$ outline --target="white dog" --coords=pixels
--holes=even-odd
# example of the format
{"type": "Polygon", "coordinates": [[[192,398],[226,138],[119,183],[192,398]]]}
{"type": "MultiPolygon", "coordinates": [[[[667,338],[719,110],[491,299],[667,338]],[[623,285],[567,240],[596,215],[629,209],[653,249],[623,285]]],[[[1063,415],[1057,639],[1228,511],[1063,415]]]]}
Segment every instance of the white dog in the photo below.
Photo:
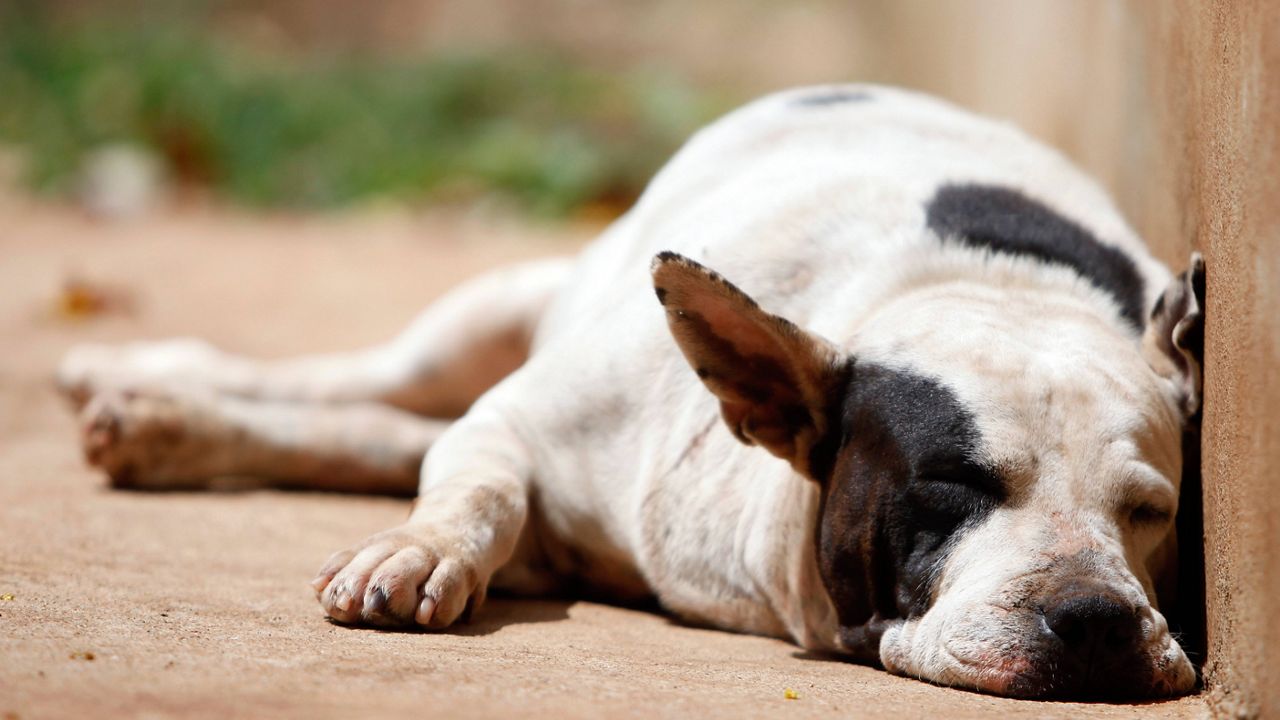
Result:
{"type": "Polygon", "coordinates": [[[777,636],[936,682],[1020,696],[1179,693],[1195,685],[1195,672],[1155,606],[1155,582],[1170,567],[1181,466],[1180,434],[1199,406],[1203,264],[1175,279],[1153,259],[1098,187],[1056,154],[1012,129],[913,93],[862,86],[800,89],[756,101],[701,132],[661,171],[636,206],[576,259],[519,266],[471,282],[431,307],[402,337],[365,352],[270,363],[232,357],[194,341],[74,349],[60,369],[60,382],[84,407],[86,454],[122,487],[191,486],[220,475],[255,475],[306,487],[410,492],[421,465],[419,496],[409,520],[332,556],[313,583],[326,614],[341,622],[445,628],[480,603],[489,588],[534,594],[570,584],[618,598],[652,597],[681,617],[733,630],[777,636]]]}

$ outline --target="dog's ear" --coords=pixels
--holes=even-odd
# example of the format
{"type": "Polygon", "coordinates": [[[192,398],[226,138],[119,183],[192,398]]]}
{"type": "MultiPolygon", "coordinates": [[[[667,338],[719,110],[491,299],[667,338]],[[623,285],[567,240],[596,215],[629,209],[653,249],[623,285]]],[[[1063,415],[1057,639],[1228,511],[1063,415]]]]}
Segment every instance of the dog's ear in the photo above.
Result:
{"type": "Polygon", "coordinates": [[[651,267],[657,296],[664,307],[671,332],[684,355],[706,387],[720,400],[722,416],[735,435],[746,444],[757,444],[789,462],[802,474],[816,479],[813,452],[833,430],[839,405],[839,390],[846,372],[841,353],[829,342],[765,311],[752,299],[715,272],[678,254],[665,252],[656,256],[651,267]]]}
{"type": "Polygon", "coordinates": [[[1192,254],[1189,268],[1173,280],[1154,305],[1143,340],[1143,354],[1153,369],[1174,384],[1187,417],[1192,418],[1199,412],[1201,405],[1204,340],[1205,268],[1202,256],[1196,252],[1192,254]]]}

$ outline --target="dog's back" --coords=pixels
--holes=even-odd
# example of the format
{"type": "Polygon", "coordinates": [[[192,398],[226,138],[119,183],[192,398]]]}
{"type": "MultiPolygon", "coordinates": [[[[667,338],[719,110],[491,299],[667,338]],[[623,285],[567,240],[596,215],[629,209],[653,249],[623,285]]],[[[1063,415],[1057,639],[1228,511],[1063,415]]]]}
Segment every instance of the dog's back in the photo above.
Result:
{"type": "MultiPolygon", "coordinates": [[[[649,258],[668,249],[708,263],[766,305],[805,325],[822,315],[840,285],[857,285],[860,298],[869,301],[889,273],[908,270],[912,255],[934,251],[937,237],[958,235],[967,217],[946,217],[946,205],[961,193],[995,187],[1011,190],[1085,231],[1083,237],[1048,237],[1044,248],[1026,248],[1025,256],[1057,251],[1105,291],[1127,291],[1107,284],[1113,271],[1092,247],[1078,247],[1080,240],[1117,250],[1133,262],[1143,289],[1141,305],[1149,307],[1171,276],[1151,255],[1097,184],[1056,153],[1011,126],[977,116],[926,95],[878,86],[834,86],[792,90],[765,97],[736,111],[696,134],[655,178],[635,208],[589,249],[576,269],[577,278],[541,326],[544,339],[594,313],[614,312],[621,303],[640,304],[649,258]]],[[[1019,222],[1026,207],[1006,208],[1010,222],[1019,222]]]]}

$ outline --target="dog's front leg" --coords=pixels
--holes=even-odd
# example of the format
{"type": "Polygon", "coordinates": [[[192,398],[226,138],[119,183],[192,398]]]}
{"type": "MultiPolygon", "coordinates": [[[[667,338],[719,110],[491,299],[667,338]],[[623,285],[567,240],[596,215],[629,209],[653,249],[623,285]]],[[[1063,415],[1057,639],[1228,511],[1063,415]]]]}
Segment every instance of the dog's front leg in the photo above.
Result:
{"type": "Polygon", "coordinates": [[[500,412],[483,402],[446,432],[428,454],[423,470],[419,497],[408,521],[332,556],[312,583],[327,615],[341,622],[399,626],[445,627],[482,603],[492,574],[512,557],[528,513],[528,483],[532,473],[527,452],[500,412]]]}

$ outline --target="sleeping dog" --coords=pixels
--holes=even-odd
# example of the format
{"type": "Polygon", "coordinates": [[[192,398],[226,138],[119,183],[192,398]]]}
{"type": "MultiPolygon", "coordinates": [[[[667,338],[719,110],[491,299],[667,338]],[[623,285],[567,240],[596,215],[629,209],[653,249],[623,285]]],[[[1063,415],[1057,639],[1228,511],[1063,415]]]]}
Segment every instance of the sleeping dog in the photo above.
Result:
{"type": "Polygon", "coordinates": [[[1150,255],[1098,186],[1056,154],[1013,129],[917,94],[870,86],[829,86],[784,92],[752,103],[697,134],[656,177],[636,206],[576,258],[511,267],[472,281],[437,302],[391,343],[356,353],[264,362],[228,355],[195,340],[73,349],[59,369],[60,384],[83,408],[85,455],[124,488],[197,486],[224,475],[250,475],[310,488],[419,493],[408,521],[332,555],[312,583],[325,614],[342,623],[445,629],[479,606],[490,589],[526,594],[578,588],[621,600],[652,597],[681,618],[731,630],[775,636],[930,681],[1016,696],[1163,695],[1189,691],[1196,675],[1156,606],[1156,588],[1172,569],[1183,430],[1199,410],[1204,272],[1199,257],[1176,279],[1150,255]]]}

